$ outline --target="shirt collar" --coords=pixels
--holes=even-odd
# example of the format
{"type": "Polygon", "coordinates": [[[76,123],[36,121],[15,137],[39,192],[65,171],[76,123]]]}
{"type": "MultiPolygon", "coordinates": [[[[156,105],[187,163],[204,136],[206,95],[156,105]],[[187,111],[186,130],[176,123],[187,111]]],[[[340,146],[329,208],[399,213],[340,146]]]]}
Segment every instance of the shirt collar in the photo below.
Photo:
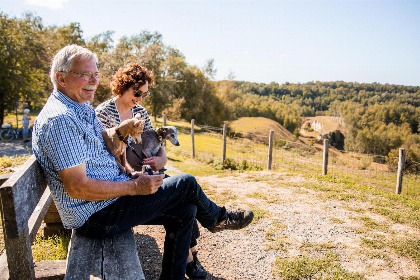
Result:
{"type": "Polygon", "coordinates": [[[84,113],[86,112],[90,112],[93,108],[90,103],[89,101],[83,103],[79,103],[73,100],[59,90],[58,89],[54,89],[53,94],[58,100],[70,106],[75,108],[75,109],[84,113]]]}

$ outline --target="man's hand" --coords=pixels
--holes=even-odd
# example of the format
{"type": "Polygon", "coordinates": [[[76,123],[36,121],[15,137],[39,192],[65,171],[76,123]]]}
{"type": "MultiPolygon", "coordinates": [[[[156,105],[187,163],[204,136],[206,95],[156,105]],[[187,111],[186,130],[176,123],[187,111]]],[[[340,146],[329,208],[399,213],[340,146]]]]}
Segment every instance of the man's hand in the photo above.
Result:
{"type": "Polygon", "coordinates": [[[134,194],[132,195],[147,195],[155,193],[158,189],[163,183],[163,179],[165,176],[164,174],[150,175],[138,172],[134,173],[132,173],[132,178],[136,178],[134,180],[134,194]]]}

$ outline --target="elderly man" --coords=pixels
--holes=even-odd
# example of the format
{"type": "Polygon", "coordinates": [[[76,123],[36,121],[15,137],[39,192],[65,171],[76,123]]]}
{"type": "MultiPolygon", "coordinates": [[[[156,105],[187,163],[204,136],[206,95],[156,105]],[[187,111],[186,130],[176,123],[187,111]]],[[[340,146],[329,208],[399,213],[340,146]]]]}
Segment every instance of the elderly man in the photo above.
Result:
{"type": "Polygon", "coordinates": [[[65,227],[70,228],[90,237],[106,237],[140,224],[159,224],[164,225],[166,232],[161,279],[185,279],[185,272],[193,221],[197,219],[202,226],[213,232],[229,229],[239,229],[248,225],[253,220],[253,213],[249,211],[228,211],[208,199],[193,176],[186,174],[173,176],[164,179],[164,175],[137,174],[136,178],[132,179],[120,171],[114,156],[107,151],[101,132],[104,128],[96,117],[95,112],[89,101],[93,99],[100,77],[97,67],[97,56],[85,48],[75,45],[69,45],[60,50],[53,59],[50,76],[55,88],[34,124],[33,141],[34,154],[44,170],[53,198],[65,227]]]}

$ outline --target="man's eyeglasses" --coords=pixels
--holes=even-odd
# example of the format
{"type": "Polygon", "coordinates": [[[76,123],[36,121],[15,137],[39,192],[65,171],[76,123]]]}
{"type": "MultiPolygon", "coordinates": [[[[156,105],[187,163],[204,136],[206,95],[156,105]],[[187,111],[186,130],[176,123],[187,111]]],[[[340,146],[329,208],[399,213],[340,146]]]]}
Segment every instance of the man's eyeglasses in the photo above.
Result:
{"type": "Polygon", "coordinates": [[[103,75],[99,72],[93,72],[95,73],[89,72],[83,72],[67,71],[69,72],[63,71],[59,71],[62,73],[72,73],[77,75],[82,78],[86,81],[87,81],[91,80],[94,76],[96,79],[100,79],[102,76],[103,75]]]}
{"type": "Polygon", "coordinates": [[[139,90],[137,90],[133,88],[134,93],[134,97],[138,98],[141,97],[143,98],[148,96],[150,95],[150,91],[144,92],[143,92],[139,90]]]}

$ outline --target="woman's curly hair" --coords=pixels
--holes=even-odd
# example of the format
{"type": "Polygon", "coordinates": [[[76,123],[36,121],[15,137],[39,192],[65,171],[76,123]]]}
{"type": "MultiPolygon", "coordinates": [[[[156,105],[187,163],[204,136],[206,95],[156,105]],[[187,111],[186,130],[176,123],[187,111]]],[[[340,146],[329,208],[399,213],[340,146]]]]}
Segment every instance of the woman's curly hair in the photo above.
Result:
{"type": "Polygon", "coordinates": [[[143,67],[136,63],[130,63],[126,65],[119,68],[117,72],[112,78],[110,85],[112,92],[112,94],[117,95],[121,95],[131,87],[137,89],[146,84],[147,80],[149,88],[153,85],[154,79],[152,72],[143,67]]]}

